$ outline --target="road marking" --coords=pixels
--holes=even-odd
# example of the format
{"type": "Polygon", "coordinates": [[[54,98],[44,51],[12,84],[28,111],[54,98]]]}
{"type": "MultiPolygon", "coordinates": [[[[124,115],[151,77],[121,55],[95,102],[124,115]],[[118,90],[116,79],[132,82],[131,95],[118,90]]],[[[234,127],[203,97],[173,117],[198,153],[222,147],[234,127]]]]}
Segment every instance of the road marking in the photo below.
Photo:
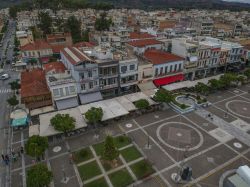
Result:
{"type": "Polygon", "coordinates": [[[0,94],[7,93],[11,93],[13,91],[10,89],[1,89],[0,92],[0,94]]]}

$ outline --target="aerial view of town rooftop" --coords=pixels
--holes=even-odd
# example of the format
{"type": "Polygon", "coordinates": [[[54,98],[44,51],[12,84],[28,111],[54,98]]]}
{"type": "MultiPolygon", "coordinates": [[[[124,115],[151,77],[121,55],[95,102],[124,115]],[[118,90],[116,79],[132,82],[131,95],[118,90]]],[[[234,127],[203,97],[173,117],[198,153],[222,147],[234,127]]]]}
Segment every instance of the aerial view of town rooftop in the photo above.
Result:
{"type": "Polygon", "coordinates": [[[1,153],[0,174],[0,187],[182,187],[250,187],[250,0],[156,0],[152,1],[136,0],[107,0],[99,1],[77,0],[0,0],[0,149],[1,153]]]}

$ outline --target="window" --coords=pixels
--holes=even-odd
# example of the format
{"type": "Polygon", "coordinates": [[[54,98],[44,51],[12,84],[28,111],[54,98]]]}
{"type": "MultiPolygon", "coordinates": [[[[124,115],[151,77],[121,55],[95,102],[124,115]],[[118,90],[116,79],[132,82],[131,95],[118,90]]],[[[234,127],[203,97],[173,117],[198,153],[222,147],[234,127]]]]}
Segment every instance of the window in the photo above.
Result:
{"type": "Polygon", "coordinates": [[[130,70],[135,70],[135,65],[133,64],[130,65],[130,70]]]}
{"type": "Polygon", "coordinates": [[[93,87],[93,82],[89,82],[89,88],[92,89],[93,87]]]}
{"type": "Polygon", "coordinates": [[[165,74],[166,74],[168,70],[168,66],[165,66],[165,74]]]}
{"type": "Polygon", "coordinates": [[[98,84],[97,81],[94,81],[94,85],[97,85],[98,84]]]}
{"type": "Polygon", "coordinates": [[[175,64],[174,71],[177,71],[177,64],[175,64]]]}
{"type": "Polygon", "coordinates": [[[172,72],[172,64],[170,67],[170,72],[172,72]]]}
{"type": "Polygon", "coordinates": [[[81,75],[80,73],[81,79],[84,79],[84,73],[82,73],[81,75]]]}
{"type": "Polygon", "coordinates": [[[71,93],[75,93],[75,87],[74,86],[70,86],[69,89],[71,93]]]}
{"type": "Polygon", "coordinates": [[[60,95],[61,97],[64,96],[63,88],[58,89],[60,90],[60,95]]]}
{"type": "Polygon", "coordinates": [[[53,89],[53,95],[56,97],[60,96],[59,91],[58,89],[53,89]]]}
{"type": "Polygon", "coordinates": [[[160,70],[160,75],[164,74],[163,73],[163,67],[161,67],[160,70]]]}
{"type": "Polygon", "coordinates": [[[85,84],[81,84],[81,90],[85,90],[85,84]]]}
{"type": "Polygon", "coordinates": [[[69,89],[70,88],[66,87],[65,86],[66,96],[71,95],[69,93],[69,89]]]}
{"type": "Polygon", "coordinates": [[[88,73],[88,77],[92,77],[92,72],[90,70],[88,73]]]}
{"type": "Polygon", "coordinates": [[[127,71],[127,66],[121,66],[121,72],[124,73],[127,71]]]}
{"type": "Polygon", "coordinates": [[[179,71],[181,71],[182,67],[181,69],[182,65],[183,64],[179,64],[179,71]]]}
{"type": "Polygon", "coordinates": [[[158,68],[156,68],[155,71],[155,76],[158,76],[158,68]]]}

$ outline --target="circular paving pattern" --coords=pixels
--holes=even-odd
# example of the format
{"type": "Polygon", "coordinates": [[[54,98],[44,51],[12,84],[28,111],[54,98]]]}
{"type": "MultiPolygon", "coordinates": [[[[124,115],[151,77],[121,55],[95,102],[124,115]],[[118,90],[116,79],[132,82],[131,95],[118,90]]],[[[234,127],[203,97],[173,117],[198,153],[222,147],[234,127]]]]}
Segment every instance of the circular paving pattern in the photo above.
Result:
{"type": "Polygon", "coordinates": [[[238,142],[234,142],[236,143],[233,143],[234,147],[238,148],[238,149],[242,148],[242,144],[238,142]]]}
{"type": "Polygon", "coordinates": [[[53,152],[57,153],[57,152],[61,151],[62,148],[59,146],[57,146],[53,148],[53,152]]]}
{"type": "Polygon", "coordinates": [[[250,102],[248,101],[237,100],[233,100],[228,102],[227,101],[226,106],[227,110],[232,113],[240,117],[246,118],[250,119],[249,112],[250,114],[250,102]]]}
{"type": "Polygon", "coordinates": [[[189,147],[188,151],[192,151],[198,149],[203,144],[204,140],[203,136],[199,130],[192,126],[188,124],[181,122],[168,122],[162,124],[158,127],[156,131],[157,137],[160,141],[162,143],[166,146],[175,150],[183,151],[187,151],[187,145],[189,145],[189,147]],[[175,146],[178,145],[179,147],[175,146]]]}
{"type": "Polygon", "coordinates": [[[134,125],[130,124],[126,124],[127,129],[128,128],[130,128],[134,125]]]}

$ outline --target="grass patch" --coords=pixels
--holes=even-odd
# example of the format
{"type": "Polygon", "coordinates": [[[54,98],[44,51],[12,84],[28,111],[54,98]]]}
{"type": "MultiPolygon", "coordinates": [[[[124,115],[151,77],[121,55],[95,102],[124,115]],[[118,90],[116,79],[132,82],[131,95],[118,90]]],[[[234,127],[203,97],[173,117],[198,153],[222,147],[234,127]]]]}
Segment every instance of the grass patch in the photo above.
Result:
{"type": "Polygon", "coordinates": [[[108,187],[106,180],[103,178],[99,178],[101,179],[94,180],[94,181],[84,185],[84,187],[108,187]]]}
{"type": "MultiPolygon", "coordinates": [[[[129,137],[125,136],[119,136],[114,138],[114,142],[115,146],[119,149],[128,145],[131,144],[131,139],[129,137]]],[[[102,154],[104,147],[104,142],[100,142],[102,143],[94,144],[93,147],[97,155],[100,156],[102,154]]]]}
{"type": "Polygon", "coordinates": [[[147,177],[153,173],[155,172],[151,165],[146,161],[144,160],[141,161],[136,163],[130,166],[131,169],[138,179],[141,179],[147,177]]]}
{"type": "Polygon", "coordinates": [[[122,170],[118,170],[118,171],[113,173],[109,175],[109,177],[114,187],[125,187],[132,183],[133,182],[133,178],[130,176],[129,172],[125,169],[120,169],[122,170]]]}
{"type": "Polygon", "coordinates": [[[74,162],[78,164],[79,163],[86,161],[94,157],[93,156],[93,155],[90,149],[91,148],[86,148],[82,149],[78,151],[73,153],[73,158],[74,162]]]}
{"type": "Polygon", "coordinates": [[[102,154],[104,147],[104,142],[96,144],[94,144],[93,147],[95,151],[98,156],[102,154]]]}
{"type": "Polygon", "coordinates": [[[114,169],[122,165],[122,162],[118,157],[116,165],[115,165],[112,163],[108,161],[102,160],[101,161],[102,164],[105,170],[106,171],[110,171],[108,170],[114,169]]]}
{"type": "Polygon", "coordinates": [[[141,157],[142,156],[140,152],[138,151],[136,147],[132,146],[131,147],[121,150],[120,152],[123,157],[126,161],[127,162],[129,162],[137,159],[141,157]]]}
{"type": "Polygon", "coordinates": [[[114,138],[114,142],[115,146],[119,149],[128,145],[131,144],[131,139],[129,137],[125,136],[119,136],[114,138]]]}
{"type": "Polygon", "coordinates": [[[87,180],[96,176],[100,174],[101,174],[100,168],[99,167],[96,162],[97,161],[95,161],[79,166],[78,169],[79,173],[82,179],[83,180],[87,180]]]}

